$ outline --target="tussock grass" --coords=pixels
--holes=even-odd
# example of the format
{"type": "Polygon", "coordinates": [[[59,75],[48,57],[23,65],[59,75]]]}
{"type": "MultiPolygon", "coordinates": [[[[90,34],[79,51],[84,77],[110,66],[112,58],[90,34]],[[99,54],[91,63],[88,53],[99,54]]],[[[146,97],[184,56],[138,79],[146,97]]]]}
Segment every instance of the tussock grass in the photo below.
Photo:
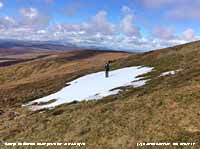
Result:
{"type": "MultiPolygon", "coordinates": [[[[153,72],[141,76],[151,80],[144,86],[138,88],[126,87],[123,92],[117,95],[106,97],[102,100],[84,101],[76,103],[66,104],[59,106],[52,110],[30,111],[24,108],[16,107],[1,108],[5,111],[8,110],[14,110],[21,114],[14,119],[10,120],[5,116],[0,119],[0,135],[2,140],[11,141],[23,140],[24,141],[41,141],[68,142],[72,141],[81,142],[86,142],[86,148],[136,148],[136,142],[191,142],[200,143],[200,114],[199,110],[200,104],[200,61],[200,41],[188,44],[164,49],[157,51],[140,54],[127,55],[112,63],[112,69],[122,68],[123,67],[143,65],[155,68],[153,72]],[[163,72],[171,70],[181,70],[174,75],[162,76],[158,76],[163,72]],[[4,123],[9,123],[12,127],[6,128],[4,123]]],[[[45,95],[54,90],[61,87],[67,79],[74,79],[67,75],[61,75],[63,79],[62,83],[57,83],[45,80],[40,83],[45,89],[50,88],[48,93],[44,93],[44,91],[37,95],[45,95]],[[54,86],[56,83],[57,87],[54,86]]],[[[89,73],[91,69],[87,69],[83,61],[79,66],[85,69],[74,72],[75,79],[80,74],[89,73]]],[[[102,68],[90,65],[96,72],[102,68]]],[[[19,101],[27,101],[23,98],[26,96],[19,95],[19,101]]],[[[33,83],[30,83],[30,88],[34,89],[33,83]]],[[[193,148],[198,148],[198,146],[194,146],[193,148]]]]}

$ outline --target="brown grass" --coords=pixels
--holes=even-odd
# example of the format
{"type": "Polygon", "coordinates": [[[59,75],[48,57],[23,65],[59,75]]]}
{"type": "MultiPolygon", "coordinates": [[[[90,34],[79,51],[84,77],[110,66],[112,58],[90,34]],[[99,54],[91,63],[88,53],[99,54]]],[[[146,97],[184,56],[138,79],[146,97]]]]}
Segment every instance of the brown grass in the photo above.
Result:
{"type": "Polygon", "coordinates": [[[66,82],[70,80],[90,72],[94,72],[103,69],[104,63],[109,60],[113,60],[129,56],[127,53],[102,52],[95,51],[91,51],[79,51],[59,53],[46,57],[32,61],[29,61],[25,63],[22,63],[7,67],[0,67],[0,95],[1,99],[0,101],[1,105],[19,105],[23,102],[37,98],[51,93],[56,91],[60,89],[64,86],[66,82]]]}
{"type": "MultiPolygon", "coordinates": [[[[68,142],[72,141],[79,142],[86,142],[86,148],[136,148],[136,142],[194,142],[199,144],[200,136],[200,114],[199,110],[200,104],[200,61],[200,42],[193,43],[179,46],[158,51],[135,55],[117,55],[113,57],[113,54],[97,55],[77,62],[77,60],[64,64],[66,62],[60,62],[60,57],[53,62],[46,60],[46,67],[41,66],[36,72],[29,68],[37,68],[42,61],[38,62],[33,62],[27,63],[24,71],[31,72],[23,77],[16,75],[17,81],[16,88],[12,89],[15,84],[13,82],[14,78],[7,78],[2,81],[5,84],[0,87],[5,87],[11,95],[10,97],[15,96],[10,91],[17,92],[20,87],[23,94],[19,94],[18,100],[13,103],[19,103],[28,99],[23,97],[28,97],[26,89],[32,88],[35,92],[35,88],[46,88],[40,92],[38,91],[36,96],[42,96],[48,94],[56,89],[61,88],[66,81],[74,78],[69,74],[72,73],[75,78],[83,74],[101,70],[104,61],[111,58],[122,58],[112,63],[112,68],[115,69],[127,66],[140,65],[150,66],[156,69],[143,77],[151,79],[145,86],[138,88],[127,87],[125,92],[116,95],[110,96],[98,101],[85,101],[77,103],[65,104],[50,110],[44,110],[33,112],[27,109],[14,106],[2,107],[4,113],[1,117],[0,122],[0,139],[7,141],[29,141],[34,142],[41,141],[68,142]],[[174,75],[159,77],[160,73],[171,70],[177,70],[182,69],[174,75]],[[8,111],[16,111],[19,115],[12,119],[6,116],[8,111]],[[46,74],[47,69],[49,74],[55,75],[55,78],[49,79],[45,78],[46,74]],[[44,81],[35,79],[41,78],[43,75],[44,81]],[[68,70],[66,73],[63,69],[68,70]],[[56,78],[59,82],[54,81],[56,78]],[[31,78],[30,81],[26,78],[31,78]],[[46,89],[50,92],[45,92],[46,89]],[[10,127],[7,127],[7,122],[10,127]],[[72,70],[76,68],[79,70],[72,70]]],[[[4,69],[8,75],[15,67],[4,69]]],[[[198,148],[198,144],[196,146],[190,148],[198,148]]]]}

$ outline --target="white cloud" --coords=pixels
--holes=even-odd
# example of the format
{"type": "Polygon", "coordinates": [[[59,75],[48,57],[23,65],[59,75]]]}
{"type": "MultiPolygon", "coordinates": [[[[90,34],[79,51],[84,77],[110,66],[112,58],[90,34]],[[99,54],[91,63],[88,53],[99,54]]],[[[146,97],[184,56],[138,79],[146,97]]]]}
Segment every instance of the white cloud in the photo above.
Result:
{"type": "Polygon", "coordinates": [[[22,8],[20,11],[21,14],[25,17],[27,17],[31,19],[38,16],[38,10],[35,8],[22,8]]]}
{"type": "Polygon", "coordinates": [[[115,29],[115,25],[109,22],[107,18],[107,12],[103,10],[101,11],[100,11],[94,16],[89,20],[87,22],[83,22],[78,24],[66,24],[68,23],[63,24],[59,24],[55,25],[52,29],[61,32],[84,32],[86,34],[90,35],[94,35],[99,33],[105,35],[115,34],[114,33],[115,29]]]}
{"type": "Polygon", "coordinates": [[[183,38],[187,40],[189,40],[194,39],[195,35],[195,31],[193,29],[189,28],[185,30],[182,34],[183,38]]]}
{"type": "Polygon", "coordinates": [[[0,7],[1,9],[4,5],[1,1],[0,3],[0,7]]]}
{"type": "MultiPolygon", "coordinates": [[[[100,11],[93,17],[91,22],[89,22],[88,27],[89,27],[88,29],[95,32],[99,32],[105,34],[112,34],[114,31],[114,25],[107,20],[107,12],[103,10],[101,11],[100,11]]],[[[86,24],[85,24],[86,26],[88,25],[86,24]]]]}
{"type": "Polygon", "coordinates": [[[177,45],[182,44],[193,41],[199,40],[200,38],[196,34],[195,36],[195,31],[193,29],[189,28],[185,30],[181,33],[180,34],[176,34],[172,29],[164,27],[157,27],[152,34],[153,35],[151,43],[152,42],[154,45],[154,49],[168,47],[177,45]],[[158,48],[155,48],[156,47],[158,48]]]}
{"type": "Polygon", "coordinates": [[[124,14],[128,14],[133,12],[132,11],[128,6],[124,5],[121,10],[124,14]]]}
{"type": "Polygon", "coordinates": [[[122,20],[121,20],[120,24],[120,28],[123,33],[128,36],[135,36],[139,37],[140,36],[140,32],[139,28],[133,25],[133,17],[135,17],[131,14],[126,14],[122,20]]]}
{"type": "Polygon", "coordinates": [[[4,19],[10,23],[15,24],[15,20],[11,17],[9,16],[5,16],[4,19]]]}
{"type": "Polygon", "coordinates": [[[153,34],[156,38],[165,39],[173,39],[174,37],[174,33],[172,29],[164,27],[158,27],[154,29],[153,34]]]}
{"type": "Polygon", "coordinates": [[[131,36],[140,37],[140,29],[133,24],[134,18],[133,12],[132,9],[131,9],[127,6],[123,6],[121,10],[124,15],[123,19],[120,22],[120,30],[127,36],[131,36]]]}
{"type": "Polygon", "coordinates": [[[32,28],[30,27],[39,28],[45,27],[49,25],[50,17],[48,14],[45,14],[38,11],[38,9],[34,8],[24,8],[20,9],[21,18],[18,21],[19,25],[23,26],[21,27],[25,27],[32,28]]]}
{"type": "Polygon", "coordinates": [[[190,28],[187,29],[182,32],[181,34],[177,35],[172,29],[165,27],[159,27],[154,30],[153,35],[154,38],[159,40],[162,41],[163,45],[170,45],[171,42],[173,46],[174,43],[180,44],[185,43],[191,41],[197,40],[199,38],[196,35],[194,30],[190,28]]]}
{"type": "Polygon", "coordinates": [[[2,30],[6,30],[14,27],[16,24],[15,20],[11,17],[7,16],[0,18],[0,29],[2,30]]]}
{"type": "Polygon", "coordinates": [[[22,39],[21,40],[42,40],[44,39],[48,36],[46,34],[44,38],[44,29],[46,32],[47,30],[46,29],[49,25],[50,16],[40,13],[37,9],[33,8],[22,8],[24,9],[20,9],[20,16],[18,17],[13,17],[7,16],[0,18],[0,30],[1,38],[22,39]],[[42,31],[43,29],[43,33],[42,31]]]}

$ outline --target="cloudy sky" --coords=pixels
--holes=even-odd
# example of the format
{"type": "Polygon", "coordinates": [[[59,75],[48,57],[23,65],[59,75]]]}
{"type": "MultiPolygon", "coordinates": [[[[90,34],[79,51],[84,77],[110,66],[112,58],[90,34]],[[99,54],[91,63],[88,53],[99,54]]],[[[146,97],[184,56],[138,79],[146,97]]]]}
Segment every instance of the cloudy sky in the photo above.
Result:
{"type": "Polygon", "coordinates": [[[136,50],[145,51],[152,50],[193,41],[200,39],[200,27],[200,0],[118,0],[0,0],[0,38],[3,39],[38,40],[42,41],[51,40],[60,40],[64,42],[72,43],[81,46],[93,46],[109,48],[119,50],[128,50],[132,51],[136,50]]]}

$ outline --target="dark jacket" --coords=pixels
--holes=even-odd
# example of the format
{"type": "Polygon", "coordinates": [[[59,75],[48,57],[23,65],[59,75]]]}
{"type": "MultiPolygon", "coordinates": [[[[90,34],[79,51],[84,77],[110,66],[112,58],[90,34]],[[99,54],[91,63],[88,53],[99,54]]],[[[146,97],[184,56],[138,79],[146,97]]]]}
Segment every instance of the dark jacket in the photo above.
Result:
{"type": "Polygon", "coordinates": [[[109,71],[110,68],[109,63],[106,63],[104,67],[105,69],[105,71],[109,71]]]}

